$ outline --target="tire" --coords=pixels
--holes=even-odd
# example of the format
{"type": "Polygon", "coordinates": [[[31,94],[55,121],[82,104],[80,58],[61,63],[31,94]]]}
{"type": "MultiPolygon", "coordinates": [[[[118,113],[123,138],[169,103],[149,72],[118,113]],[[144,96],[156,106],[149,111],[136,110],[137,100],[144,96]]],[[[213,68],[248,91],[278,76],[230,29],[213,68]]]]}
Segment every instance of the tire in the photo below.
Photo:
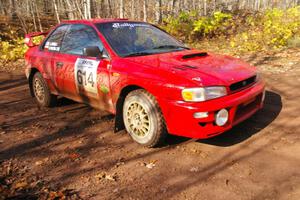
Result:
{"type": "Polygon", "coordinates": [[[57,96],[51,94],[50,90],[45,80],[39,72],[36,72],[33,77],[32,82],[32,87],[33,93],[37,103],[40,107],[51,107],[55,105],[56,105],[57,100],[57,96]]]}
{"type": "Polygon", "coordinates": [[[167,135],[167,131],[164,118],[157,102],[154,97],[146,91],[142,89],[138,89],[131,92],[126,96],[125,101],[123,107],[123,119],[125,127],[127,131],[135,142],[147,147],[154,147],[159,145],[163,143],[167,135]]]}

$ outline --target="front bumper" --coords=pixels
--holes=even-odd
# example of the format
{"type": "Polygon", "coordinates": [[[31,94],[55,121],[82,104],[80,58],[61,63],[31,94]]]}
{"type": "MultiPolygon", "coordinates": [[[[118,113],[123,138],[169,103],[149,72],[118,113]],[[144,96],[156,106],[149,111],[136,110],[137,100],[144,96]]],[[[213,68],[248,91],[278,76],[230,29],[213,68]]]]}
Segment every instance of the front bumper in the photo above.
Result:
{"type": "Polygon", "coordinates": [[[265,84],[261,80],[250,87],[243,90],[217,99],[206,101],[207,102],[192,103],[181,101],[176,101],[164,100],[159,102],[166,121],[167,127],[170,134],[178,135],[193,138],[208,138],[222,133],[230,129],[235,125],[243,121],[251,116],[263,106],[263,100],[265,84]],[[217,126],[215,123],[215,116],[217,112],[223,108],[227,109],[229,113],[229,118],[227,123],[223,126],[217,126]],[[208,117],[199,119],[194,118],[193,115],[196,112],[208,112],[208,117]]]}

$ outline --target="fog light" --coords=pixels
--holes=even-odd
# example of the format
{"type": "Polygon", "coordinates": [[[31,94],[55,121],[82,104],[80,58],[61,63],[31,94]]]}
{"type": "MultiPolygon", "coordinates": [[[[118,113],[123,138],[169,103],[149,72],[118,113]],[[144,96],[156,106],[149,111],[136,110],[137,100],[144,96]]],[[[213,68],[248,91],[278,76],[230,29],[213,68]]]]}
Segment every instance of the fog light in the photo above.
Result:
{"type": "Polygon", "coordinates": [[[218,126],[222,126],[225,125],[228,120],[228,115],[229,117],[228,111],[226,109],[222,109],[216,114],[216,118],[215,121],[218,126]]]}
{"type": "Polygon", "coordinates": [[[208,112],[197,112],[193,114],[194,118],[200,119],[198,118],[204,118],[208,117],[208,112]]]}

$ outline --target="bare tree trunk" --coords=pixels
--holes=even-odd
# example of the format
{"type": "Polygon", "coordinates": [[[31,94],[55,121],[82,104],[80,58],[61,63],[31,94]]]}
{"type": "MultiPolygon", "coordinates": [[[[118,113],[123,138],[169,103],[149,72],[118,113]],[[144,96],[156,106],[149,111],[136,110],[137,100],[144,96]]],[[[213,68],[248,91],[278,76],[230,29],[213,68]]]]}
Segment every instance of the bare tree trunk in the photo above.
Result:
{"type": "Polygon", "coordinates": [[[87,19],[91,19],[91,0],[85,0],[88,2],[86,3],[87,9],[87,19]]]}
{"type": "Polygon", "coordinates": [[[176,0],[172,0],[171,3],[171,7],[172,15],[174,13],[176,2],[176,0]]]}
{"type": "Polygon", "coordinates": [[[87,4],[86,0],[84,0],[83,3],[84,15],[84,19],[87,19],[87,5],[85,4],[87,4]]]}
{"type": "Polygon", "coordinates": [[[187,1],[188,0],[183,0],[183,4],[182,7],[184,11],[188,11],[189,9],[188,5],[186,4],[188,4],[187,1]]]}
{"type": "Polygon", "coordinates": [[[17,13],[16,12],[15,0],[10,0],[9,9],[9,13],[8,11],[10,20],[13,20],[15,17],[17,13]]]}
{"type": "Polygon", "coordinates": [[[124,18],[124,0],[120,0],[120,11],[118,12],[120,12],[119,16],[120,18],[124,18]]]}
{"type": "Polygon", "coordinates": [[[26,24],[23,18],[19,16],[19,15],[16,11],[14,14],[16,15],[20,22],[23,30],[26,35],[28,33],[26,24]]]}
{"type": "Polygon", "coordinates": [[[0,0],[0,11],[1,15],[6,15],[6,14],[3,2],[0,0]]]}
{"type": "Polygon", "coordinates": [[[182,0],[178,0],[178,7],[177,11],[180,13],[182,10],[182,0]]]}
{"type": "Polygon", "coordinates": [[[208,15],[207,14],[207,0],[204,0],[203,3],[203,8],[204,16],[208,15]]]}
{"type": "Polygon", "coordinates": [[[48,14],[50,10],[49,9],[49,1],[45,0],[43,0],[43,13],[44,13],[48,14]]]}
{"type": "Polygon", "coordinates": [[[60,23],[60,19],[57,7],[56,0],[53,0],[54,9],[56,18],[58,22],[59,23],[60,23]]]}
{"type": "Polygon", "coordinates": [[[213,12],[217,11],[216,10],[216,0],[213,0],[213,12]]]}
{"type": "Polygon", "coordinates": [[[35,0],[35,9],[38,22],[39,26],[40,33],[41,32],[43,32],[42,24],[40,18],[39,12],[38,9],[37,3],[35,0]]]}
{"type": "Polygon", "coordinates": [[[246,0],[242,0],[240,4],[239,2],[239,7],[237,8],[241,9],[245,9],[246,7],[246,0]]]}
{"type": "Polygon", "coordinates": [[[108,8],[108,16],[111,17],[112,17],[112,8],[110,0],[107,0],[108,8]]]}
{"type": "Polygon", "coordinates": [[[75,0],[75,4],[76,8],[77,9],[79,14],[79,18],[83,19],[84,17],[84,16],[80,7],[77,0],[75,0]]]}
{"type": "Polygon", "coordinates": [[[148,16],[147,9],[147,0],[143,0],[143,20],[146,21],[147,21],[148,16]]]}
{"type": "Polygon", "coordinates": [[[88,19],[88,11],[87,8],[88,10],[87,4],[87,0],[85,0],[83,1],[84,13],[84,19],[88,19]]]}
{"type": "Polygon", "coordinates": [[[196,4],[195,0],[192,0],[192,10],[196,10],[196,4]]]}
{"type": "Polygon", "coordinates": [[[135,19],[135,0],[131,0],[131,19],[135,19]]]}
{"type": "Polygon", "coordinates": [[[67,11],[68,19],[73,20],[74,19],[74,15],[73,4],[72,6],[69,0],[67,0],[65,1],[67,6],[67,10],[65,11],[67,11]]]}
{"type": "Polygon", "coordinates": [[[137,19],[140,20],[141,18],[141,11],[140,6],[141,8],[141,2],[139,1],[137,1],[137,5],[135,6],[137,9],[137,19]]]}
{"type": "Polygon", "coordinates": [[[35,2],[28,2],[28,0],[27,1],[28,5],[29,4],[31,12],[32,18],[34,29],[35,32],[37,32],[37,28],[35,16],[34,12],[33,5],[35,2]]]}
{"type": "MultiPolygon", "coordinates": [[[[102,1],[103,0],[100,1],[100,5],[99,7],[97,0],[94,5],[96,8],[96,18],[100,18],[101,7],[102,1]]],[[[93,7],[93,6],[92,5],[92,7],[93,7]]]]}
{"type": "Polygon", "coordinates": [[[268,5],[268,0],[263,0],[263,8],[264,10],[267,9],[268,5]]]}
{"type": "Polygon", "coordinates": [[[162,0],[156,0],[155,9],[155,22],[157,23],[161,23],[162,20],[161,11],[162,0]]]}

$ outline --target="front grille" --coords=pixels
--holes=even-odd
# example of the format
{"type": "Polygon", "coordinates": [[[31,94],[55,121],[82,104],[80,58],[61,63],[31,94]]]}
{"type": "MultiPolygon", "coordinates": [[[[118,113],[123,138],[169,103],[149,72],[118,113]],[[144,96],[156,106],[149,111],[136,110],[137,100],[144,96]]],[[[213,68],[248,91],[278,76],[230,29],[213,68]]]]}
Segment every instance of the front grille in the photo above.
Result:
{"type": "Polygon", "coordinates": [[[249,86],[253,83],[255,82],[256,78],[256,76],[253,76],[249,78],[238,82],[234,83],[229,86],[230,90],[231,91],[233,92],[244,88],[249,86]]]}

